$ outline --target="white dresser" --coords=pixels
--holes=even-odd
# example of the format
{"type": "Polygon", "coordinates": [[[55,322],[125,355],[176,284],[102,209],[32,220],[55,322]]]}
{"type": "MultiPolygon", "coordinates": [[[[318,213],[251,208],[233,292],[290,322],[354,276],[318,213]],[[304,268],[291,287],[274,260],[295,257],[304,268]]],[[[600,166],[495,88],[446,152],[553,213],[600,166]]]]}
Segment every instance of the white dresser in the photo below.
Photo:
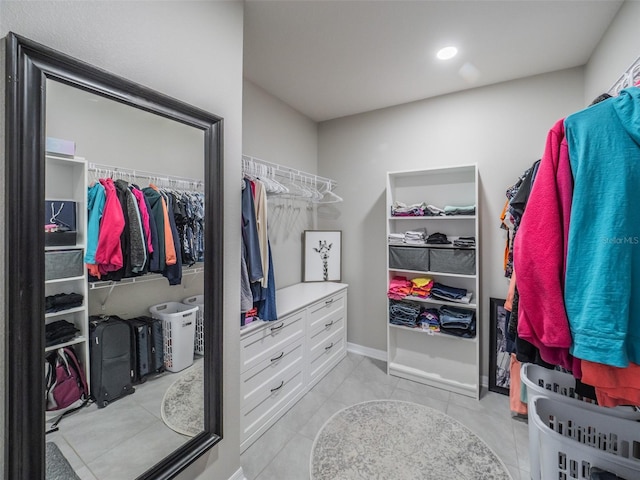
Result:
{"type": "Polygon", "coordinates": [[[323,282],[319,283],[301,283],[277,290],[276,301],[279,320],[270,322],[253,322],[241,329],[241,452],[252,444],[346,355],[347,307],[347,284],[323,282]]]}

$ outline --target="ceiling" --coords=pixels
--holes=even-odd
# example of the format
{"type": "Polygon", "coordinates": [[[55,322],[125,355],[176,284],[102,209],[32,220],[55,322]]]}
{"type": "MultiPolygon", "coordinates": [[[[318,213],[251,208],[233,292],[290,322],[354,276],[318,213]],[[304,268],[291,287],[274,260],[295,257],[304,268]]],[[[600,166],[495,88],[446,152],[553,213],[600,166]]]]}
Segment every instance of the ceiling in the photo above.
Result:
{"type": "Polygon", "coordinates": [[[490,84],[583,65],[587,62],[621,5],[623,0],[446,0],[387,0],[290,0],[246,0],[244,22],[244,77],[315,121],[322,121],[490,84]],[[460,51],[454,59],[446,61],[435,59],[436,50],[448,45],[456,45],[460,51]]]}

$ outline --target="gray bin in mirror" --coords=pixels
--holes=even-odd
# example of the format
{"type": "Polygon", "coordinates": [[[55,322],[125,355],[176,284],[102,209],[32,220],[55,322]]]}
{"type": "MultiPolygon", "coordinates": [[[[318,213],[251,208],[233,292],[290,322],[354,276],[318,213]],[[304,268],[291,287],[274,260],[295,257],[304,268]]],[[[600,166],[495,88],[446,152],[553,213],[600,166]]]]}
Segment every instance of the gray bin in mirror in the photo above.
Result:
{"type": "Polygon", "coordinates": [[[476,275],[476,264],[475,249],[436,248],[429,248],[430,267],[431,271],[436,272],[472,275],[476,275]]]}
{"type": "Polygon", "coordinates": [[[389,268],[404,270],[429,271],[430,267],[429,258],[429,249],[424,247],[400,246],[389,246],[389,268]]]}
{"type": "Polygon", "coordinates": [[[45,252],[45,281],[67,278],[82,276],[84,272],[83,265],[83,250],[63,250],[49,251],[45,252]]]}

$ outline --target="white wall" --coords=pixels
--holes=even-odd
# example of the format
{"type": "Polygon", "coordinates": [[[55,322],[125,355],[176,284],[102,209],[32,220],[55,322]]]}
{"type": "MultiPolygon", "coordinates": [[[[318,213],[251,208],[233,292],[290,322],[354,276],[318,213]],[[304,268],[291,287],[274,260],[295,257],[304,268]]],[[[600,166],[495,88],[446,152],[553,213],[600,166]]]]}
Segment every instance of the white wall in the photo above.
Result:
{"type": "Polygon", "coordinates": [[[592,55],[585,69],[585,104],[588,104],[599,95],[607,91],[640,55],[640,46],[636,40],[638,35],[638,25],[640,21],[640,2],[627,0],[622,6],[592,55]]]}
{"type": "MultiPolygon", "coordinates": [[[[489,297],[505,298],[508,284],[501,266],[506,237],[499,228],[499,217],[506,199],[505,190],[516,181],[518,176],[543,154],[547,133],[556,120],[584,107],[583,69],[571,69],[467,91],[320,123],[319,128],[319,174],[338,179],[344,203],[338,204],[339,216],[322,219],[321,227],[343,230],[343,278],[349,285],[348,342],[386,351],[386,219],[385,192],[386,172],[471,163],[477,162],[480,176],[481,264],[482,313],[481,318],[483,356],[488,358],[489,297]]],[[[488,365],[482,365],[482,373],[487,375],[488,365]]]]}
{"type": "MultiPolygon", "coordinates": [[[[113,2],[3,1],[0,5],[0,36],[13,31],[94,65],[224,117],[225,197],[225,273],[227,285],[239,285],[239,258],[240,232],[237,220],[240,216],[239,195],[242,117],[242,71],[243,5],[238,1],[195,2],[183,1],[149,2],[113,2]]],[[[223,398],[224,440],[181,475],[181,479],[206,478],[228,479],[239,469],[239,359],[236,347],[239,342],[238,316],[239,306],[238,288],[226,288],[224,300],[225,341],[224,360],[223,398]]],[[[4,167],[4,148],[0,153],[0,162],[4,167]]]]}
{"type": "MultiPolygon", "coordinates": [[[[311,120],[251,82],[244,80],[243,101],[243,153],[264,160],[310,173],[317,173],[318,142],[317,123],[311,120]]],[[[306,202],[270,198],[268,202],[269,230],[269,237],[271,244],[276,285],[280,288],[301,282],[301,236],[304,229],[313,229],[313,211],[308,209],[306,202]]]]}

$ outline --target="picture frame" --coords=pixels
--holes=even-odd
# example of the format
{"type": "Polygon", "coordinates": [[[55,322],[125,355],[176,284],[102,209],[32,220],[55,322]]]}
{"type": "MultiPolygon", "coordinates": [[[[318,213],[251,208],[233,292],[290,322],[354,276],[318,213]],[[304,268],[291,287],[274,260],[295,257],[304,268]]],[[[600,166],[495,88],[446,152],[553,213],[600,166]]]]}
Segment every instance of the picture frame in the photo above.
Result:
{"type": "Polygon", "coordinates": [[[303,234],[303,255],[302,268],[303,266],[302,278],[303,282],[322,282],[326,281],[341,282],[342,231],[338,230],[305,230],[303,234]]]}
{"type": "Polygon", "coordinates": [[[506,320],[507,312],[504,307],[505,299],[494,298],[490,298],[490,347],[489,370],[489,390],[500,394],[509,395],[510,377],[510,354],[507,350],[506,327],[506,320]]]}

